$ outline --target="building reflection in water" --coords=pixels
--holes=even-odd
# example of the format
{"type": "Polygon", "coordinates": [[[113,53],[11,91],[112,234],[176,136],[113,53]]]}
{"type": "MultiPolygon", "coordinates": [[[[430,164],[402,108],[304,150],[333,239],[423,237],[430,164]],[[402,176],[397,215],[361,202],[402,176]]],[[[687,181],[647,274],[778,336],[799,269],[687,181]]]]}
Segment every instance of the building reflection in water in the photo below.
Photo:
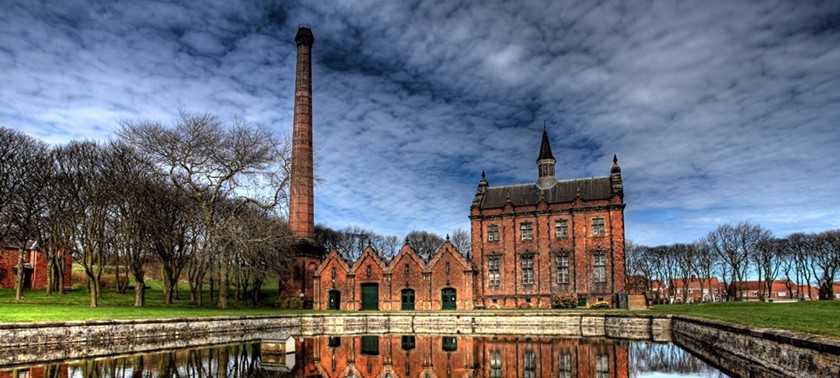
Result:
{"type": "Polygon", "coordinates": [[[525,378],[548,377],[628,377],[628,342],[608,339],[562,339],[531,337],[470,337],[406,335],[339,337],[322,337],[305,340],[311,345],[315,370],[309,377],[341,378],[348,377],[366,378],[371,377],[521,377],[525,378]]]}
{"type": "Polygon", "coordinates": [[[505,336],[478,337],[454,335],[388,335],[368,336],[327,336],[304,338],[274,337],[251,343],[93,359],[63,363],[0,369],[0,378],[73,377],[262,377],[331,378],[413,377],[426,378],[463,377],[485,378],[506,377],[626,377],[643,375],[647,372],[690,374],[712,377],[724,375],[675,345],[626,340],[505,336]]]}

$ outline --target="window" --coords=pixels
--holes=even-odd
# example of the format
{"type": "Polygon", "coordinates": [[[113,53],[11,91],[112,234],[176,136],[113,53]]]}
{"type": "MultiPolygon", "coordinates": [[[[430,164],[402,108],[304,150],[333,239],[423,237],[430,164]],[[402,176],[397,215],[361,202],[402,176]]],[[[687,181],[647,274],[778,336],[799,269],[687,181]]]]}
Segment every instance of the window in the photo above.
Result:
{"type": "Polygon", "coordinates": [[[379,355],[379,336],[362,336],[362,344],[361,353],[365,355],[379,355]]]}
{"type": "Polygon", "coordinates": [[[595,236],[603,236],[607,233],[605,231],[604,218],[593,218],[592,221],[592,235],[595,236]]]}
{"type": "Polygon", "coordinates": [[[595,369],[597,378],[609,378],[609,359],[608,355],[597,355],[595,361],[595,369]]]}
{"type": "Polygon", "coordinates": [[[447,336],[442,338],[442,350],[448,352],[453,352],[457,350],[457,341],[456,337],[447,336]]]}
{"type": "Polygon", "coordinates": [[[334,348],[336,347],[340,347],[341,344],[340,337],[329,337],[328,342],[328,346],[334,348]]]}
{"type": "Polygon", "coordinates": [[[565,253],[561,253],[556,256],[557,282],[559,284],[567,284],[570,282],[569,271],[569,255],[565,253]]]}
{"type": "Polygon", "coordinates": [[[488,242],[497,242],[500,240],[499,237],[499,229],[498,225],[490,225],[487,230],[487,234],[488,234],[487,238],[488,242]]]}
{"type": "Polygon", "coordinates": [[[406,335],[402,335],[404,336],[401,336],[401,348],[404,350],[410,350],[414,349],[416,345],[416,341],[415,336],[406,335]]]}
{"type": "Polygon", "coordinates": [[[404,273],[406,276],[409,275],[410,269],[408,264],[405,264],[404,267],[404,273]]]}
{"type": "Polygon", "coordinates": [[[488,286],[500,286],[500,256],[490,256],[488,260],[488,286]]]}
{"type": "Polygon", "coordinates": [[[335,279],[337,275],[336,269],[337,268],[333,267],[331,269],[331,277],[333,280],[335,279]]]}
{"type": "Polygon", "coordinates": [[[534,282],[534,256],[529,254],[530,255],[522,255],[521,261],[522,279],[522,285],[532,285],[534,282]]]}
{"type": "Polygon", "coordinates": [[[448,275],[450,272],[450,264],[447,260],[447,262],[445,262],[445,273],[448,275]]]}
{"type": "Polygon", "coordinates": [[[567,353],[561,353],[559,357],[558,366],[559,374],[559,378],[572,378],[572,371],[571,354],[567,353]]]}
{"type": "Polygon", "coordinates": [[[502,361],[501,352],[497,350],[490,352],[490,378],[503,378],[502,371],[502,361]]]}
{"type": "Polygon", "coordinates": [[[535,352],[531,351],[526,351],[523,356],[523,378],[536,378],[536,371],[535,352]]]}
{"type": "Polygon", "coordinates": [[[520,234],[521,240],[532,240],[533,238],[533,227],[532,223],[524,223],[520,224],[520,234]]]}
{"type": "Polygon", "coordinates": [[[371,277],[372,275],[372,267],[369,265],[367,265],[366,268],[366,275],[367,277],[371,277]]]}
{"type": "Polygon", "coordinates": [[[555,237],[558,238],[567,238],[569,235],[568,228],[568,224],[567,220],[558,220],[555,225],[555,237]]]}
{"type": "Polygon", "coordinates": [[[593,275],[595,283],[606,283],[606,260],[604,252],[598,252],[593,255],[593,261],[594,273],[593,275]]]}

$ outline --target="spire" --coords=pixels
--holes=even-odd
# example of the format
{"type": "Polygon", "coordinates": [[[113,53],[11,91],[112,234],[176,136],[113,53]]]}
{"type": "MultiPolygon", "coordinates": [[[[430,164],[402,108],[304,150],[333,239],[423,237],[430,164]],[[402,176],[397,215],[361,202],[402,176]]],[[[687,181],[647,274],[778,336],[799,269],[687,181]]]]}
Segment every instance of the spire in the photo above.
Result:
{"type": "Polygon", "coordinates": [[[479,207],[481,203],[489,185],[486,179],[486,175],[484,170],[482,170],[481,177],[471,207],[479,207]]]}
{"type": "Polygon", "coordinates": [[[542,160],[548,159],[555,160],[551,150],[551,146],[550,145],[546,127],[544,125],[544,130],[543,132],[541,146],[539,154],[537,161],[542,160]]]}
{"type": "Polygon", "coordinates": [[[614,154],[613,163],[612,168],[611,166],[610,180],[613,194],[616,194],[623,198],[623,182],[621,173],[621,169],[618,163],[617,155],[614,154]]]}
{"type": "Polygon", "coordinates": [[[556,185],[555,170],[555,163],[556,161],[552,153],[546,127],[544,125],[540,150],[536,163],[538,167],[538,174],[537,187],[544,190],[552,188],[556,185]]]}

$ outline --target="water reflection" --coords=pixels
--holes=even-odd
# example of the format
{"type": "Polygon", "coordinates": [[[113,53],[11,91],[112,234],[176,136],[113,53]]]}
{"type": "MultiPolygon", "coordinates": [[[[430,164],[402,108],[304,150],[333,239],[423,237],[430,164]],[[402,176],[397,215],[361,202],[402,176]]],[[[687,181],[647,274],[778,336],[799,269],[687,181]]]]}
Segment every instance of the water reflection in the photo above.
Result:
{"type": "Polygon", "coordinates": [[[506,336],[474,337],[426,335],[330,336],[305,338],[275,337],[259,342],[76,361],[12,369],[0,367],[0,378],[45,377],[316,377],[326,378],[401,377],[437,378],[450,377],[623,377],[670,376],[662,373],[674,373],[680,376],[715,377],[723,375],[688,353],[673,345],[609,339],[597,339],[506,336]]]}

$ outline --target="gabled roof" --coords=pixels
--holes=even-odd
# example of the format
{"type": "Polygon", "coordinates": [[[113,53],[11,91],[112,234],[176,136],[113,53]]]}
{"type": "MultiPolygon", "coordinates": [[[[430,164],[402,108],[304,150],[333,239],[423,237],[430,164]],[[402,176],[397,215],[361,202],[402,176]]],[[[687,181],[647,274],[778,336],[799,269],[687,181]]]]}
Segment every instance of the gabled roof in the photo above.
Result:
{"type": "Polygon", "coordinates": [[[545,197],[546,203],[570,203],[576,200],[578,193],[584,201],[610,199],[612,195],[612,186],[609,176],[564,180],[559,180],[555,186],[545,190],[538,188],[536,184],[527,184],[493,187],[489,187],[480,204],[480,209],[503,208],[509,199],[513,206],[519,206],[536,205],[540,200],[541,194],[545,197]]]}
{"type": "Polygon", "coordinates": [[[429,269],[434,270],[434,267],[444,254],[452,254],[457,262],[462,265],[463,270],[472,270],[473,268],[472,264],[468,262],[464,256],[457,250],[451,242],[447,240],[434,255],[431,259],[428,264],[429,269]]]}
{"type": "Polygon", "coordinates": [[[369,258],[373,259],[383,272],[387,269],[382,259],[375,250],[369,245],[360,255],[351,268],[351,272],[354,272],[359,269],[359,268],[364,261],[369,258]]]}
{"type": "Polygon", "coordinates": [[[405,243],[396,256],[392,258],[389,264],[389,268],[392,272],[398,260],[405,258],[409,259],[416,262],[417,264],[425,270],[427,267],[425,263],[415,252],[408,243],[405,243]]]}
{"type": "Polygon", "coordinates": [[[316,269],[314,274],[319,276],[332,260],[337,260],[339,265],[345,270],[345,274],[350,272],[350,267],[348,263],[339,252],[335,248],[329,252],[327,256],[316,269]]]}

